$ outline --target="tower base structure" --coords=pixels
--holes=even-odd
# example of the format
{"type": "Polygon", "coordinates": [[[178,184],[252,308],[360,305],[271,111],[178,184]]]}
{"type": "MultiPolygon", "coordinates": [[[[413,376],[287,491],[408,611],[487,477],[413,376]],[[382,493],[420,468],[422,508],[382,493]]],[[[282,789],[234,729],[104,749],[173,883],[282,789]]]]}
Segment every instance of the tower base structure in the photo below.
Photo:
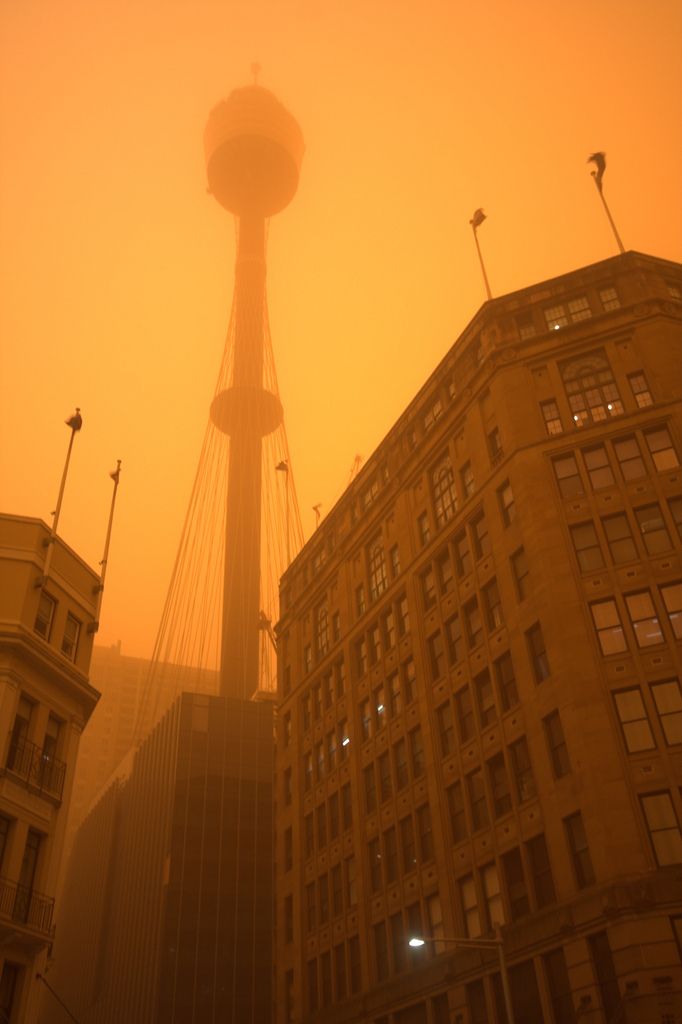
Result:
{"type": "MultiPolygon", "coordinates": [[[[82,824],[75,841],[65,884],[54,963],[48,979],[77,1019],[97,1024],[189,1024],[196,1021],[230,1024],[263,1024],[272,1018],[273,864],[273,704],[186,693],[181,695],[136,753],[128,778],[113,784],[82,824]]],[[[61,1022],[59,1007],[46,1021],[61,1022]]]]}

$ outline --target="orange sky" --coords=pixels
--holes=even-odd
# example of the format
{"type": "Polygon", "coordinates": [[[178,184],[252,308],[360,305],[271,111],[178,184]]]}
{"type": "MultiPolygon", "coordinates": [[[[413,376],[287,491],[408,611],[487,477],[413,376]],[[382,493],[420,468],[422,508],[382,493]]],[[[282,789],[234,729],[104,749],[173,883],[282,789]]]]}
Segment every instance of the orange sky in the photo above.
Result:
{"type": "Polygon", "coordinates": [[[124,653],[150,655],[216,378],[231,303],[234,244],[232,219],[206,194],[201,136],[209,109],[235,86],[248,83],[253,59],[263,66],[260,83],[273,90],[300,122],[307,144],[298,196],[270,225],[269,286],[271,328],[304,527],[311,533],[317,501],[327,512],[345,485],[356,453],[368,456],[485,298],[467,220],[479,205],[489,216],[479,233],[494,294],[501,294],[608,256],[616,251],[584,160],[596,148],[608,152],[605,190],[626,247],[673,259],[682,259],[682,134],[680,130],[682,7],[678,0],[488,0],[486,5],[442,0],[0,0],[0,507],[4,511],[50,518],[69,434],[62,421],[80,404],[85,424],[76,444],[59,533],[95,566],[101,557],[111,488],[108,472],[121,457],[123,470],[99,641],[122,641],[124,653]]]}

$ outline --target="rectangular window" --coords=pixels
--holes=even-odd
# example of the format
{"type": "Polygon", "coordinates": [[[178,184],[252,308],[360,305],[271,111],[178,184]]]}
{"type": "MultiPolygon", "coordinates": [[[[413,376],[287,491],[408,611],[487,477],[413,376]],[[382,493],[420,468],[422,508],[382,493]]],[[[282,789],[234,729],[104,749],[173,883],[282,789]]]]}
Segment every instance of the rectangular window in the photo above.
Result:
{"type": "Polygon", "coordinates": [[[41,591],[38,608],[34,625],[34,630],[45,639],[49,641],[54,614],[56,607],[56,600],[44,591],[41,591]]]}
{"type": "Polygon", "coordinates": [[[606,1020],[614,1020],[623,1019],[625,1015],[620,989],[620,983],[616,971],[606,932],[598,932],[588,937],[588,943],[597,979],[603,1009],[606,1020]]]}
{"type": "Polygon", "coordinates": [[[469,774],[466,778],[467,788],[472,824],[474,831],[483,828],[489,824],[489,819],[482,771],[479,769],[469,774]]]}
{"type": "Polygon", "coordinates": [[[595,490],[601,489],[611,486],[615,483],[615,478],[608,457],[605,446],[599,445],[591,448],[583,450],[583,456],[592,488],[595,490]]]}
{"type": "Polygon", "coordinates": [[[570,527],[571,538],[581,572],[585,573],[604,568],[604,560],[594,524],[590,521],[570,527]]]}
{"type": "Polygon", "coordinates": [[[657,471],[661,472],[679,467],[679,460],[668,430],[665,426],[654,430],[646,431],[644,435],[648,449],[657,471]]]}
{"type": "Polygon", "coordinates": [[[355,593],[356,605],[356,609],[358,617],[362,616],[366,610],[366,604],[364,587],[361,583],[356,589],[355,593]]]}
{"type": "Polygon", "coordinates": [[[436,398],[430,407],[425,411],[423,420],[425,432],[426,431],[430,430],[435,424],[442,414],[442,404],[440,398],[436,398]]]}
{"type": "Polygon", "coordinates": [[[375,601],[386,590],[388,583],[384,550],[381,539],[377,539],[368,546],[368,562],[370,589],[370,600],[375,601]]]}
{"type": "Polygon", "coordinates": [[[313,776],[313,764],[312,755],[309,751],[304,754],[304,790],[307,791],[311,789],[313,776]]]}
{"type": "Polygon", "coordinates": [[[335,995],[337,1001],[341,1001],[347,996],[347,978],[346,971],[345,950],[343,942],[342,942],[334,948],[335,995]]]}
{"type": "Polygon", "coordinates": [[[391,948],[393,968],[394,973],[399,973],[405,969],[407,938],[404,933],[403,928],[402,913],[399,911],[389,916],[389,926],[391,941],[391,948]]]}
{"type": "Polygon", "coordinates": [[[391,547],[389,553],[391,568],[391,573],[394,580],[401,572],[399,549],[397,544],[391,547]]]}
{"type": "Polygon", "coordinates": [[[304,842],[305,856],[308,857],[312,855],[314,851],[314,823],[312,813],[308,813],[304,819],[304,842]]]}
{"type": "Polygon", "coordinates": [[[305,645],[303,653],[303,662],[304,674],[310,674],[312,667],[312,650],[311,645],[305,645]]]}
{"type": "Polygon", "coordinates": [[[349,939],[348,946],[351,992],[356,993],[360,992],[362,981],[362,973],[361,966],[359,937],[356,935],[349,939]]]}
{"type": "Polygon", "coordinates": [[[627,651],[627,645],[618,609],[615,600],[608,599],[603,601],[591,603],[590,608],[602,654],[606,656],[627,651]]]}
{"type": "Polygon", "coordinates": [[[682,696],[678,679],[673,679],[652,684],[651,689],[661,725],[666,741],[669,745],[682,743],[682,696]]]}
{"type": "Polygon", "coordinates": [[[390,651],[395,645],[396,641],[396,636],[395,615],[393,609],[389,608],[384,614],[382,618],[382,628],[384,644],[386,651],[390,651]]]}
{"type": "Polygon", "coordinates": [[[397,624],[399,636],[404,637],[410,630],[409,609],[406,596],[403,594],[398,600],[396,607],[397,624]]]}
{"type": "Polygon", "coordinates": [[[424,773],[425,763],[423,742],[421,728],[418,726],[409,733],[410,754],[413,778],[417,779],[424,773]]]}
{"type": "Polygon", "coordinates": [[[458,843],[467,838],[468,833],[466,824],[466,820],[462,787],[460,782],[456,782],[446,790],[447,799],[452,837],[454,844],[458,843]]]}
{"type": "Polygon", "coordinates": [[[656,860],[658,866],[665,866],[682,862],[682,836],[670,793],[666,791],[651,794],[641,795],[640,799],[656,860]]]}
{"type": "Polygon", "coordinates": [[[386,722],[387,714],[384,684],[382,684],[374,690],[373,699],[373,703],[377,733],[381,731],[386,722]]]}
{"type": "Polygon", "coordinates": [[[346,759],[350,742],[349,730],[347,721],[344,717],[338,724],[337,729],[338,738],[339,742],[338,747],[338,753],[339,761],[342,761],[346,759]]]}
{"type": "Polygon", "coordinates": [[[682,640],[682,583],[678,582],[660,587],[660,592],[666,608],[674,636],[677,640],[682,640]]]}
{"type": "Polygon", "coordinates": [[[472,649],[481,643],[483,639],[483,631],[480,611],[478,605],[477,599],[474,597],[464,605],[462,611],[464,619],[468,649],[472,649]]]}
{"type": "Polygon", "coordinates": [[[468,538],[465,531],[463,530],[454,538],[455,556],[455,567],[458,578],[461,578],[471,572],[472,566],[472,562],[468,538]]]}
{"type": "Polygon", "coordinates": [[[316,890],[315,883],[313,882],[306,885],[307,928],[308,932],[313,931],[316,927],[316,890]]]}
{"type": "Polygon", "coordinates": [[[519,600],[524,600],[528,595],[530,591],[530,583],[529,570],[527,558],[524,547],[517,550],[510,558],[511,567],[517,593],[519,600]]]}
{"type": "Polygon", "coordinates": [[[307,983],[308,1005],[310,1011],[313,1012],[318,1009],[319,1002],[317,972],[317,960],[313,959],[307,963],[307,983]]]}
{"type": "Polygon", "coordinates": [[[514,497],[509,481],[505,481],[497,491],[501,514],[504,526],[507,527],[514,521],[516,513],[514,497]]]}
{"type": "Polygon", "coordinates": [[[523,737],[509,746],[509,751],[517,799],[520,803],[532,798],[536,795],[536,788],[526,739],[523,737]]]}
{"type": "Polygon", "coordinates": [[[536,335],[536,327],[534,321],[533,315],[531,312],[527,312],[516,315],[516,322],[520,339],[525,340],[532,338],[536,335]]]}
{"type": "Polygon", "coordinates": [[[460,617],[456,614],[445,622],[445,631],[449,662],[453,665],[460,661],[463,656],[463,642],[460,617]]]}
{"type": "Polygon", "coordinates": [[[646,468],[635,436],[613,441],[613,446],[623,479],[628,481],[640,478],[646,474],[646,468]]]}
{"type": "Polygon", "coordinates": [[[370,662],[373,666],[380,660],[382,651],[381,650],[381,632],[378,624],[376,623],[370,627],[368,635],[369,641],[369,652],[370,662]]]}
{"type": "Polygon", "coordinates": [[[457,496],[455,486],[454,474],[449,460],[447,456],[440,461],[431,473],[435,516],[438,527],[442,527],[453,518],[457,511],[457,496]]]}
{"type": "Polygon", "coordinates": [[[655,743],[639,687],[633,687],[612,693],[617,714],[620,722],[626,749],[630,753],[654,749],[655,743]]]}
{"type": "Polygon", "coordinates": [[[357,677],[360,678],[366,673],[368,665],[367,644],[364,636],[356,640],[354,649],[355,657],[355,665],[357,677]]]}
{"type": "Polygon", "coordinates": [[[642,591],[634,594],[625,595],[626,604],[638,646],[644,648],[662,643],[664,640],[655,608],[649,591],[642,591]]]}
{"type": "Polygon", "coordinates": [[[500,658],[495,661],[494,665],[499,697],[503,711],[507,711],[518,704],[519,700],[512,659],[509,652],[505,652],[500,658]]]}
{"type": "Polygon", "coordinates": [[[680,539],[682,539],[682,497],[679,496],[668,499],[669,509],[677,530],[680,539]]]}
{"type": "Polygon", "coordinates": [[[386,882],[390,884],[396,881],[398,877],[398,858],[396,832],[394,827],[392,826],[385,831],[383,837],[384,859],[384,866],[386,882]]]}
{"type": "Polygon", "coordinates": [[[430,565],[425,571],[420,574],[420,587],[422,595],[422,600],[425,610],[428,610],[436,604],[436,590],[435,579],[432,567],[430,565]]]}
{"type": "Polygon", "coordinates": [[[338,837],[340,830],[339,793],[335,792],[330,795],[328,803],[329,819],[329,826],[330,838],[334,839],[338,837]]]}
{"type": "Polygon", "coordinates": [[[346,897],[346,906],[349,908],[357,905],[357,891],[356,864],[354,856],[346,858],[345,863],[346,897]]]}
{"type": "Polygon", "coordinates": [[[493,801],[493,812],[496,819],[509,812],[512,807],[511,793],[503,754],[500,752],[487,762],[488,779],[493,801]]]}
{"type": "Polygon", "coordinates": [[[460,477],[463,495],[465,500],[473,494],[474,490],[474,479],[471,464],[468,460],[460,470],[460,477]]]}
{"type": "Polygon", "coordinates": [[[454,728],[451,702],[447,701],[435,710],[441,757],[446,757],[454,751],[455,745],[454,728]]]}
{"type": "Polygon", "coordinates": [[[492,929],[499,925],[504,924],[504,911],[498,871],[494,862],[481,867],[480,872],[481,884],[485,901],[485,909],[488,927],[492,929]]]}
{"type": "Polygon", "coordinates": [[[409,657],[401,666],[403,688],[406,706],[408,705],[415,699],[416,670],[413,658],[409,657]]]}
{"type": "Polygon", "coordinates": [[[449,593],[454,588],[454,579],[452,563],[449,550],[446,549],[438,555],[435,561],[435,566],[438,588],[441,595],[449,593]]]}
{"type": "Polygon", "coordinates": [[[379,775],[379,786],[380,798],[382,802],[390,798],[392,794],[392,784],[390,768],[389,756],[388,752],[384,752],[379,757],[377,763],[379,775]]]}
{"type": "Polygon", "coordinates": [[[480,726],[482,730],[486,728],[497,720],[497,716],[492,683],[489,671],[487,669],[475,677],[473,683],[479,717],[480,726]]]}
{"type": "Polygon", "coordinates": [[[575,1016],[573,1004],[573,995],[566,965],[565,955],[562,947],[548,953],[543,956],[545,970],[553,1011],[553,1018],[556,1024],[575,1024],[575,1016]]]}
{"type": "Polygon", "coordinates": [[[517,846],[502,856],[502,860],[505,882],[510,911],[511,919],[516,920],[530,912],[530,905],[523,868],[520,850],[517,846]]]}
{"type": "Polygon", "coordinates": [[[503,449],[500,432],[498,427],[494,427],[487,435],[488,448],[492,466],[498,463],[503,455],[503,449]]]}
{"type": "Polygon", "coordinates": [[[329,646],[329,623],[328,608],[326,603],[323,603],[317,607],[315,614],[316,643],[318,658],[327,653],[329,646]]]}
{"type": "Polygon", "coordinates": [[[527,643],[531,665],[536,683],[540,683],[550,676],[550,668],[541,627],[539,623],[535,623],[526,633],[527,643]]]}
{"type": "Polygon", "coordinates": [[[607,538],[609,549],[613,562],[618,565],[638,559],[638,553],[631,532],[629,522],[625,513],[619,513],[602,519],[602,525],[607,538]]]}
{"type": "Polygon", "coordinates": [[[368,844],[368,859],[370,879],[370,888],[372,892],[376,892],[381,889],[383,883],[382,876],[382,861],[380,845],[378,838],[373,838],[368,844]]]}
{"type": "Polygon", "coordinates": [[[559,712],[555,710],[543,719],[543,723],[550,760],[554,777],[558,779],[570,773],[571,767],[566,743],[560,718],[559,712]]]}
{"type": "Polygon", "coordinates": [[[525,844],[527,853],[536,905],[540,909],[555,902],[556,898],[555,890],[549,857],[544,834],[539,834],[525,844]]]}
{"type": "Polygon", "coordinates": [[[393,755],[394,769],[396,784],[396,790],[399,791],[407,785],[409,780],[406,749],[406,743],[404,739],[400,739],[393,745],[393,755]]]}
{"type": "Polygon", "coordinates": [[[628,375],[628,379],[632,392],[634,398],[639,408],[645,408],[653,405],[653,401],[646,378],[643,372],[639,372],[628,375]]]}
{"type": "Polygon", "coordinates": [[[337,699],[340,699],[345,694],[345,664],[343,658],[341,658],[335,662],[334,667],[335,690],[337,699]]]}
{"type": "Polygon", "coordinates": [[[325,805],[321,804],[316,809],[316,818],[317,832],[318,850],[323,848],[327,842],[326,811],[325,805]]]}
{"type": "Polygon", "coordinates": [[[320,742],[315,745],[315,759],[316,781],[320,781],[324,777],[325,771],[325,759],[324,746],[322,742],[320,742]]]}
{"type": "Polygon", "coordinates": [[[409,872],[413,870],[417,863],[414,829],[412,817],[408,816],[399,822],[399,830],[402,859],[402,867],[405,872],[409,872]]]}
{"type": "Polygon", "coordinates": [[[328,878],[325,872],[318,880],[318,899],[319,923],[323,924],[327,922],[329,918],[329,901],[328,878]]]}
{"type": "Polygon", "coordinates": [[[669,551],[671,547],[671,540],[658,503],[654,503],[634,510],[637,523],[648,554],[657,555],[669,551]]]}
{"type": "Polygon", "coordinates": [[[604,421],[611,416],[621,415],[624,410],[608,361],[603,350],[581,355],[561,364],[561,372],[575,425],[581,427],[591,422],[595,423],[604,421]]]}
{"type": "Polygon", "coordinates": [[[540,406],[544,421],[547,435],[558,435],[563,433],[563,427],[558,406],[555,400],[551,399],[540,403],[540,406]]]}
{"type": "Polygon", "coordinates": [[[378,981],[383,981],[389,976],[389,968],[388,947],[385,921],[381,921],[373,926],[374,949],[376,976],[378,981]]]}
{"type": "Polygon", "coordinates": [[[423,804],[416,810],[416,815],[419,843],[419,856],[422,862],[430,861],[433,857],[433,835],[430,808],[428,804],[423,804]]]}
{"type": "Polygon", "coordinates": [[[365,800],[365,810],[370,813],[376,810],[377,804],[376,782],[375,778],[374,765],[370,764],[364,769],[363,773],[365,800]]]}
{"type": "Polygon", "coordinates": [[[462,907],[465,932],[466,936],[473,938],[477,937],[481,935],[481,924],[476,891],[475,883],[473,875],[468,875],[461,879],[459,883],[460,896],[462,907]]]}
{"type": "Polygon", "coordinates": [[[604,311],[610,311],[620,308],[620,301],[616,290],[613,286],[599,290],[599,295],[604,311]]]}
{"type": "Polygon", "coordinates": [[[553,459],[553,466],[556,480],[561,494],[563,498],[573,498],[584,494],[584,487],[574,454],[568,454],[553,459]]]}
{"type": "Polygon", "coordinates": [[[420,543],[422,547],[426,546],[430,540],[430,530],[427,513],[423,512],[417,517],[417,526],[420,543]]]}
{"type": "Polygon", "coordinates": [[[485,517],[481,510],[470,522],[471,532],[475,556],[478,561],[490,553],[491,547],[489,535],[485,517]]]}
{"type": "Polygon", "coordinates": [[[396,717],[402,709],[402,701],[399,672],[395,671],[387,678],[388,703],[389,713],[391,717],[396,717]]]}
{"type": "Polygon", "coordinates": [[[459,735],[461,743],[464,744],[473,737],[475,730],[475,725],[471,697],[468,687],[464,687],[455,694],[455,703],[459,735]]]}
{"type": "Polygon", "coordinates": [[[488,631],[492,632],[503,625],[503,614],[501,600],[497,583],[494,577],[490,582],[483,587],[481,591],[485,613],[488,631]]]}
{"type": "Polygon", "coordinates": [[[346,830],[352,826],[352,797],[350,783],[345,783],[341,789],[341,804],[343,829],[346,830]]]}
{"type": "Polygon", "coordinates": [[[593,883],[595,878],[586,835],[581,814],[578,812],[564,819],[564,824],[576,880],[578,887],[583,888],[593,883]]]}

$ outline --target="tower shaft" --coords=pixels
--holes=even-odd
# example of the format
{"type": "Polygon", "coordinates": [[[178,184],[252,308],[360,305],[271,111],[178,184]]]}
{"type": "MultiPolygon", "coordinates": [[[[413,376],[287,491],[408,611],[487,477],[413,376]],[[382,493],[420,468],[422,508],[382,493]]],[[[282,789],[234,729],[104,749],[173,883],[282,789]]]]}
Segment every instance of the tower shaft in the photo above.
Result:
{"type": "Polygon", "coordinates": [[[239,220],[235,284],[235,336],[233,384],[238,413],[231,428],[228,477],[221,662],[221,695],[249,698],[258,687],[261,517],[261,472],[262,431],[258,414],[263,390],[263,340],[265,297],[265,219],[257,214],[243,214],[239,220]]]}

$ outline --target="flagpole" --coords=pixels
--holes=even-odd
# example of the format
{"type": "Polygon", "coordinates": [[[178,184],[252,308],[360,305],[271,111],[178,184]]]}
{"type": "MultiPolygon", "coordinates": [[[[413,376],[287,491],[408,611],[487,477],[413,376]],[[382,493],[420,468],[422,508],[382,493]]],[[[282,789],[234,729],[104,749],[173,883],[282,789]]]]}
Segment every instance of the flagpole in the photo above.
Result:
{"type": "Polygon", "coordinates": [[[114,482],[114,485],[107,530],[103,558],[100,563],[101,567],[100,581],[95,588],[97,595],[97,600],[94,620],[89,631],[93,633],[97,632],[99,627],[99,616],[102,603],[104,586],[106,574],[116,499],[120,476],[121,460],[117,460],[117,468],[110,475],[114,482]]]}
{"type": "Polygon", "coordinates": [[[48,577],[52,558],[52,553],[56,536],[63,499],[68,471],[75,435],[81,428],[82,420],[79,406],[77,407],[75,415],[65,422],[71,429],[71,435],[69,440],[65,462],[61,479],[56,508],[52,514],[53,520],[49,538],[45,543],[48,548],[42,575],[36,581],[36,587],[43,587],[48,577]]]}
{"type": "Polygon", "coordinates": [[[625,252],[623,244],[617,229],[603,192],[603,187],[600,186],[597,171],[592,171],[591,174],[600,197],[606,214],[617,243],[621,254],[625,252]]]}

